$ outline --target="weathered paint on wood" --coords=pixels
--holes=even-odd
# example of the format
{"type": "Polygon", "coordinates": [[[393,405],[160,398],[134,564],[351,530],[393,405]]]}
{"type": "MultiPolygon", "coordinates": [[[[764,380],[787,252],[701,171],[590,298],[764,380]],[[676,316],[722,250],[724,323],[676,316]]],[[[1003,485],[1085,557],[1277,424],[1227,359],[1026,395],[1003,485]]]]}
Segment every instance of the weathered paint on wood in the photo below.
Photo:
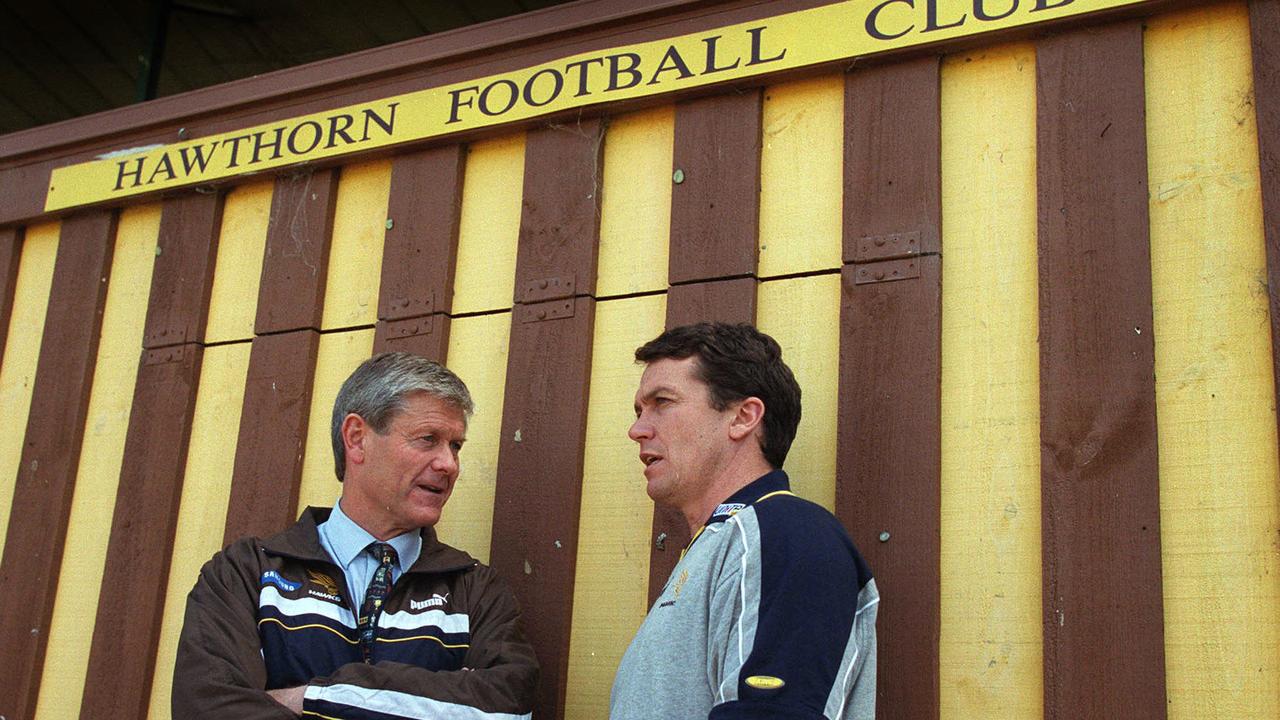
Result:
{"type": "Polygon", "coordinates": [[[260,284],[255,331],[258,335],[310,328],[317,329],[321,327],[330,243],[334,220],[338,179],[337,169],[279,177],[275,183],[260,284]]]}
{"type": "Polygon", "coordinates": [[[1274,376],[1267,293],[1260,290],[1267,271],[1255,112],[1242,102],[1252,91],[1247,6],[1226,4],[1188,10],[1148,21],[1144,39],[1150,233],[1164,601],[1166,684],[1170,718],[1280,717],[1280,556],[1274,544],[1280,531],[1280,470],[1278,466],[1274,376]]]}
{"type": "Polygon", "coordinates": [[[844,74],[836,73],[766,87],[762,104],[758,257],[757,277],[765,278],[839,268],[841,264],[842,187],[844,103],[844,74]]]}
{"type": "Polygon", "coordinates": [[[269,536],[284,529],[294,519],[300,484],[319,335],[315,330],[298,330],[291,332],[258,336],[253,341],[235,456],[235,466],[223,540],[224,545],[244,536],[269,536]]]}
{"type": "Polygon", "coordinates": [[[513,310],[493,525],[492,564],[511,584],[523,608],[526,632],[538,650],[541,676],[536,715],[553,719],[563,717],[568,666],[590,364],[595,300],[588,296],[594,289],[597,264],[600,191],[599,174],[605,127],[599,120],[586,120],[573,125],[548,127],[528,133],[515,291],[517,302],[513,310]]]}
{"type": "Polygon", "coordinates": [[[210,296],[208,317],[203,342],[216,343],[251,340],[253,334],[272,202],[274,182],[260,181],[232,188],[225,196],[214,279],[210,296]]]}
{"type": "Polygon", "coordinates": [[[707,279],[750,276],[756,273],[759,218],[761,123],[762,94],[759,88],[681,102],[676,105],[673,159],[673,187],[671,205],[671,226],[668,279],[671,285],[707,279]]]}
{"type": "Polygon", "coordinates": [[[941,377],[939,717],[1041,717],[1043,710],[1039,411],[1035,149],[1035,57],[1033,45],[1013,45],[979,50],[944,59],[941,74],[941,160],[943,232],[941,377]]]}
{"type": "Polygon", "coordinates": [[[393,163],[385,158],[342,167],[334,203],[334,217],[331,234],[320,329],[328,332],[376,324],[380,293],[380,280],[388,215],[388,201],[393,163]]]}
{"type": "Polygon", "coordinates": [[[221,548],[233,472],[237,434],[228,430],[239,425],[251,346],[248,342],[209,347],[204,350],[184,474],[190,481],[184,482],[172,553],[147,717],[151,720],[168,720],[170,716],[172,681],[177,644],[184,617],[187,597],[197,578],[200,568],[221,548]]]}
{"type": "Polygon", "coordinates": [[[1142,26],[1135,22],[1056,35],[1037,44],[1037,115],[1041,473],[1045,718],[1134,716],[1163,719],[1166,712],[1157,454],[1147,205],[1142,26]]]}
{"type": "Polygon", "coordinates": [[[442,362],[448,349],[449,313],[452,307],[466,150],[459,144],[397,156],[392,163],[391,189],[383,250],[375,351],[394,350],[411,351],[442,362]]]}
{"type": "MultiPolygon", "coordinates": [[[[101,589],[112,529],[112,508],[116,502],[137,375],[161,219],[160,203],[127,208],[120,215],[84,434],[58,582],[35,720],[63,720],[80,716],[82,694],[86,685],[96,618],[102,605],[111,603],[114,595],[101,589]]],[[[167,560],[168,548],[160,549],[167,560]]]]}
{"type": "Polygon", "coordinates": [[[1253,74],[1253,95],[1256,112],[1257,131],[1267,264],[1267,286],[1270,299],[1269,312],[1271,321],[1273,381],[1280,389],[1280,3],[1275,0],[1250,0],[1249,9],[1253,74]]]}
{"type": "Polygon", "coordinates": [[[163,611],[164,595],[182,488],[189,434],[203,349],[196,341],[203,334],[223,203],[220,195],[193,194],[165,201],[162,212],[143,341],[144,348],[136,382],[124,452],[129,461],[122,466],[100,596],[128,597],[129,603],[100,603],[87,670],[90,677],[114,677],[114,683],[86,683],[80,715],[82,719],[142,716],[146,708],[163,611]]]}
{"type": "Polygon", "coordinates": [[[21,228],[0,229],[0,358],[3,357],[13,304],[21,255],[23,233],[21,228]]]}
{"type": "Polygon", "coordinates": [[[34,714],[64,545],[95,365],[117,219],[113,211],[94,211],[67,219],[62,226],[45,325],[20,464],[17,473],[3,559],[0,563],[0,647],[5,647],[11,670],[0,675],[0,716],[28,718],[34,714]]]}
{"type": "Polygon", "coordinates": [[[596,310],[586,436],[577,564],[574,583],[574,606],[565,715],[571,718],[607,718],[614,674],[623,654],[647,612],[647,579],[653,504],[647,495],[637,445],[625,435],[634,418],[633,399],[643,368],[633,361],[634,348],[662,332],[664,296],[659,294],[598,302],[596,310]]]}
{"type": "MultiPolygon", "coordinates": [[[[26,427],[35,377],[59,242],[60,223],[51,223],[28,228],[24,240],[19,270],[15,284],[14,302],[10,322],[10,338],[0,363],[0,400],[12,427],[26,427]]],[[[0,556],[3,550],[10,514],[12,498],[24,441],[23,433],[0,434],[0,556]]]]}
{"type": "Polygon", "coordinates": [[[941,211],[940,176],[941,152],[939,62],[935,57],[851,71],[845,80],[843,258],[847,262],[842,273],[839,412],[836,511],[871,566],[882,596],[895,599],[879,606],[877,714],[879,718],[924,719],[939,717],[940,546],[941,258],[935,254],[940,248],[941,211]],[[920,238],[916,245],[918,278],[863,284],[856,281],[858,270],[881,267],[886,261],[862,256],[859,246],[876,248],[874,238],[914,234],[920,238]]]}

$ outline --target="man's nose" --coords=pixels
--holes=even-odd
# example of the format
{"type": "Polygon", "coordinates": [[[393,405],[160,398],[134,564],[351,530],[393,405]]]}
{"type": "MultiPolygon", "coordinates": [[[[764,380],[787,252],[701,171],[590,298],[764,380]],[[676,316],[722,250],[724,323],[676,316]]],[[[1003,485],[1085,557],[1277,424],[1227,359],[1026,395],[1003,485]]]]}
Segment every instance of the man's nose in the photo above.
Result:
{"type": "Polygon", "coordinates": [[[445,472],[456,473],[458,469],[459,465],[457,454],[450,448],[442,448],[435,456],[432,461],[433,468],[438,472],[445,472]]]}
{"type": "Polygon", "coordinates": [[[628,437],[634,441],[639,442],[643,439],[651,438],[653,436],[652,425],[641,416],[633,422],[628,431],[628,437]]]}

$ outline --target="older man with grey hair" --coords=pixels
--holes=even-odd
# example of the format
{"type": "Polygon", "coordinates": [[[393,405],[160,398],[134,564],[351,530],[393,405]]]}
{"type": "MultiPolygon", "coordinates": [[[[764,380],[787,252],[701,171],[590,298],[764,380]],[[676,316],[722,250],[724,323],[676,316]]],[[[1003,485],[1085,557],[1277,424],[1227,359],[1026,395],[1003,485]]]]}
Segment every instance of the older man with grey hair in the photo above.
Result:
{"type": "Polygon", "coordinates": [[[175,667],[172,704],[174,718],[284,718],[302,715],[332,718],[452,717],[477,719],[529,717],[538,676],[536,660],[519,627],[519,610],[508,588],[490,568],[437,540],[434,530],[459,474],[459,457],[473,405],[468,389],[455,374],[438,364],[407,353],[383,353],[366,361],[346,380],[335,401],[331,428],[336,474],[344,489],[335,508],[308,508],[294,526],[268,539],[244,538],[209,560],[190,594],[175,667]]]}

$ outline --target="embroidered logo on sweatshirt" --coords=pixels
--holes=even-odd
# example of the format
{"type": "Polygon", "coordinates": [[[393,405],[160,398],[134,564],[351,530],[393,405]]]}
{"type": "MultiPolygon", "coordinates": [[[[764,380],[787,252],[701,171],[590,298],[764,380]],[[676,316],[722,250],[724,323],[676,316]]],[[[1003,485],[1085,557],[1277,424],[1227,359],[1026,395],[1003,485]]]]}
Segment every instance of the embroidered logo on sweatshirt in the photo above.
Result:
{"type": "Polygon", "coordinates": [[[434,593],[431,598],[423,600],[410,600],[410,608],[415,611],[441,607],[445,605],[448,601],[449,593],[447,593],[442,596],[438,593],[434,593]]]}
{"type": "Polygon", "coordinates": [[[308,588],[308,595],[338,603],[342,603],[339,587],[331,577],[325,574],[311,570],[307,570],[308,578],[312,585],[319,586],[319,590],[315,587],[308,588]]]}
{"type": "Polygon", "coordinates": [[[286,579],[277,572],[273,570],[268,570],[262,574],[260,582],[264,587],[269,584],[287,592],[292,592],[297,590],[301,587],[301,583],[293,582],[286,579]]]}

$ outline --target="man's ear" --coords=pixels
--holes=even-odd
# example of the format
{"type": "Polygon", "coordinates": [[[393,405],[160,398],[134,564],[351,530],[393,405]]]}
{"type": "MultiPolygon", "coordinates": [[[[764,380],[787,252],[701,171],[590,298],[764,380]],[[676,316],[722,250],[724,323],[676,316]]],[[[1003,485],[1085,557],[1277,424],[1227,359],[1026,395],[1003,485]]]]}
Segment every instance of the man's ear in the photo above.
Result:
{"type": "Polygon", "coordinates": [[[740,401],[730,424],[729,430],[730,438],[737,441],[749,436],[762,428],[765,409],[763,401],[753,396],[740,401]]]}
{"type": "Polygon", "coordinates": [[[343,419],[340,430],[344,446],[344,452],[347,460],[353,463],[360,464],[364,462],[365,456],[364,441],[373,430],[362,417],[354,413],[348,413],[343,419]]]}

